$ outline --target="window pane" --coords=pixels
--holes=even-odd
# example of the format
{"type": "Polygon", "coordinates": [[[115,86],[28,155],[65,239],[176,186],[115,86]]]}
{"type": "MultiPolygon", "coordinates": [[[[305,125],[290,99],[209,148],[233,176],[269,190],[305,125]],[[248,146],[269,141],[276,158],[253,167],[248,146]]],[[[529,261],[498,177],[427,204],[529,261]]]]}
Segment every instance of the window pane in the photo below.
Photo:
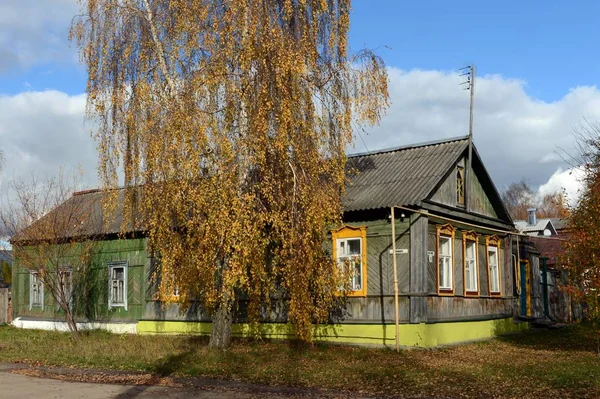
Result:
{"type": "Polygon", "coordinates": [[[350,291],[359,291],[363,289],[363,267],[361,250],[362,250],[362,238],[348,238],[346,239],[337,239],[336,243],[337,251],[337,262],[344,277],[349,284],[347,289],[350,291]]]}
{"type": "Polygon", "coordinates": [[[497,247],[488,247],[488,257],[490,272],[490,287],[493,292],[500,292],[499,278],[498,255],[498,251],[497,247]]]}
{"type": "Polygon", "coordinates": [[[496,265],[498,264],[497,255],[497,250],[494,248],[490,248],[488,251],[490,265],[496,265]]]}
{"type": "Polygon", "coordinates": [[[440,253],[444,255],[451,255],[451,248],[450,243],[451,245],[451,239],[446,237],[440,237],[440,253]]]}
{"type": "Polygon", "coordinates": [[[360,260],[354,262],[353,284],[353,289],[356,290],[361,290],[362,288],[362,269],[360,260]]]}
{"type": "Polygon", "coordinates": [[[353,239],[347,241],[348,245],[348,254],[351,255],[360,255],[361,251],[360,244],[360,239],[353,239]]]}
{"type": "Polygon", "coordinates": [[[450,266],[451,264],[451,258],[447,256],[440,256],[440,286],[441,288],[452,289],[452,271],[450,266]]]}
{"type": "Polygon", "coordinates": [[[466,247],[466,255],[467,259],[475,259],[475,243],[471,242],[467,242],[466,247]]]}

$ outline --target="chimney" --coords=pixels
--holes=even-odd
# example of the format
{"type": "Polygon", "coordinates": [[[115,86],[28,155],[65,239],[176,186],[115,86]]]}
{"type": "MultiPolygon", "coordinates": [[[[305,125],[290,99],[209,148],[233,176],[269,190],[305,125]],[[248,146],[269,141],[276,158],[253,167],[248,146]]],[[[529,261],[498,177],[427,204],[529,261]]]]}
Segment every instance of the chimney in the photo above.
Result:
{"type": "Polygon", "coordinates": [[[528,210],[528,225],[533,225],[537,224],[536,212],[536,208],[531,208],[529,209],[528,210]]]}

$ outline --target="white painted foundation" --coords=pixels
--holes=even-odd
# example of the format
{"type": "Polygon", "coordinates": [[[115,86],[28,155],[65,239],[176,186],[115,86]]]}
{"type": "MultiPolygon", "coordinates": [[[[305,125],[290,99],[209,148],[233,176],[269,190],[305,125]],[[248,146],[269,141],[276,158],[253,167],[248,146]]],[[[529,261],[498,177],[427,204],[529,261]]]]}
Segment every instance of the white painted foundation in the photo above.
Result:
{"type": "MultiPolygon", "coordinates": [[[[77,323],[78,329],[85,330],[102,329],[113,333],[124,334],[137,334],[137,323],[118,323],[94,322],[92,323],[77,323]]],[[[65,332],[69,331],[68,327],[66,322],[52,321],[24,320],[19,317],[12,322],[12,325],[18,328],[29,329],[34,329],[65,332]]]]}

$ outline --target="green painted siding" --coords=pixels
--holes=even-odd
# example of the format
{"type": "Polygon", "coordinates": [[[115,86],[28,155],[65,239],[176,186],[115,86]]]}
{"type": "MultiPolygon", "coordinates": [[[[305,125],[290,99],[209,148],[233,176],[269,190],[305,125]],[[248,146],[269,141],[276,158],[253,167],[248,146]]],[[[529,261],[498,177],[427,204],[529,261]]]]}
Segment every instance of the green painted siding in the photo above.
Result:
{"type": "MultiPolygon", "coordinates": [[[[140,320],[177,320],[200,321],[207,320],[198,306],[191,306],[185,314],[180,313],[177,305],[164,306],[153,300],[150,265],[145,239],[98,241],[92,263],[79,278],[74,275],[74,282],[81,301],[76,301],[76,312],[78,319],[108,322],[134,322],[140,320]],[[116,261],[126,261],[128,266],[127,292],[128,306],[108,309],[108,263],[116,261]]],[[[436,248],[435,226],[442,223],[431,220],[428,225],[425,221],[421,240],[411,241],[410,218],[396,221],[396,248],[409,252],[396,254],[397,261],[400,299],[399,305],[400,321],[417,323],[430,317],[434,320],[442,320],[446,318],[505,314],[509,302],[501,302],[497,299],[470,298],[461,305],[452,298],[436,301],[430,298],[437,296],[435,255],[431,260],[425,255],[427,250],[435,252],[436,248]],[[419,269],[424,274],[422,288],[416,286],[419,269]],[[415,278],[416,296],[411,296],[411,277],[415,278]],[[456,306],[468,308],[468,315],[463,315],[456,306]],[[418,257],[412,255],[415,250],[423,251],[418,257]],[[428,292],[429,298],[419,296],[428,292]],[[419,245],[426,245],[424,251],[419,245]],[[409,263],[414,256],[414,264],[409,263]]],[[[353,226],[367,226],[367,296],[348,298],[347,315],[343,322],[348,324],[363,323],[367,324],[394,323],[394,311],[393,263],[391,225],[387,219],[369,219],[365,216],[365,220],[356,220],[349,224],[353,226]]],[[[18,254],[16,254],[13,290],[15,316],[62,320],[62,316],[49,293],[45,293],[44,309],[36,308],[29,310],[29,272],[18,266],[18,254]]],[[[454,285],[456,297],[462,297],[463,291],[462,230],[457,228],[454,245],[454,285]]],[[[485,245],[481,237],[479,248],[479,280],[482,297],[488,295],[488,275],[485,259],[485,245]]],[[[512,279],[512,269],[501,250],[501,261],[504,266],[502,280],[512,279]]],[[[62,263],[73,265],[78,256],[74,253],[70,259],[66,258],[62,263]]],[[[331,248],[333,243],[329,241],[325,245],[331,248]]],[[[513,287],[508,282],[504,287],[513,287]]]]}
{"type": "MultiPolygon", "coordinates": [[[[90,265],[82,266],[77,251],[59,260],[60,266],[72,266],[74,297],[73,304],[78,320],[111,321],[136,321],[142,318],[145,305],[145,293],[147,269],[146,240],[142,239],[98,241],[93,250],[94,254],[90,265]],[[128,266],[127,297],[128,302],[127,311],[123,308],[108,308],[108,264],[113,261],[126,261],[128,266]]],[[[30,272],[19,265],[18,251],[15,255],[15,267],[13,267],[14,290],[13,295],[13,311],[14,317],[31,317],[62,320],[63,316],[54,299],[47,289],[44,290],[44,309],[35,307],[29,310],[30,272]]]]}

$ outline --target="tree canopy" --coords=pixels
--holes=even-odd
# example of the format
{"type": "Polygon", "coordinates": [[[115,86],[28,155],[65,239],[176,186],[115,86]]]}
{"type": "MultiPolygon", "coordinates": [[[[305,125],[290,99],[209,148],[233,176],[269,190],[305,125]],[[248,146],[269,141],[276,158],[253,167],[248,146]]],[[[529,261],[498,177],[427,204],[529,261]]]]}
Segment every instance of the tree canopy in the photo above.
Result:
{"type": "MultiPolygon", "coordinates": [[[[583,304],[586,318],[594,322],[600,332],[600,188],[600,126],[597,122],[585,121],[582,129],[577,135],[577,147],[579,153],[572,157],[583,170],[582,181],[583,185],[577,206],[572,209],[568,222],[569,228],[569,239],[566,252],[561,259],[562,267],[569,272],[569,290],[579,302],[583,304]]],[[[598,349],[600,356],[600,336],[599,334],[598,349]]]]}
{"type": "Polygon", "coordinates": [[[124,212],[132,217],[139,213],[147,225],[150,248],[160,257],[160,292],[167,297],[177,288],[183,306],[195,297],[213,317],[213,343],[219,347],[228,345],[227,325],[231,324],[231,310],[239,294],[248,300],[248,316],[252,322],[269,313],[271,297],[285,298],[287,316],[301,339],[309,340],[312,321],[326,321],[338,285],[336,265],[324,249],[327,228],[340,222],[345,181],[346,149],[353,139],[353,129],[378,122],[388,102],[387,73],[381,59],[369,50],[349,55],[347,38],[350,20],[350,0],[84,0],[84,16],[76,21],[71,30],[88,70],[88,114],[99,121],[95,136],[99,144],[101,177],[107,186],[117,186],[121,170],[125,187],[142,186],[141,190],[130,190],[124,212]]]}
{"type": "Polygon", "coordinates": [[[517,182],[511,183],[501,194],[502,199],[513,220],[527,220],[528,216],[528,209],[535,208],[537,216],[541,218],[566,218],[568,215],[568,207],[564,192],[558,191],[554,193],[548,193],[542,196],[537,195],[533,190],[528,182],[524,179],[517,182]]]}

